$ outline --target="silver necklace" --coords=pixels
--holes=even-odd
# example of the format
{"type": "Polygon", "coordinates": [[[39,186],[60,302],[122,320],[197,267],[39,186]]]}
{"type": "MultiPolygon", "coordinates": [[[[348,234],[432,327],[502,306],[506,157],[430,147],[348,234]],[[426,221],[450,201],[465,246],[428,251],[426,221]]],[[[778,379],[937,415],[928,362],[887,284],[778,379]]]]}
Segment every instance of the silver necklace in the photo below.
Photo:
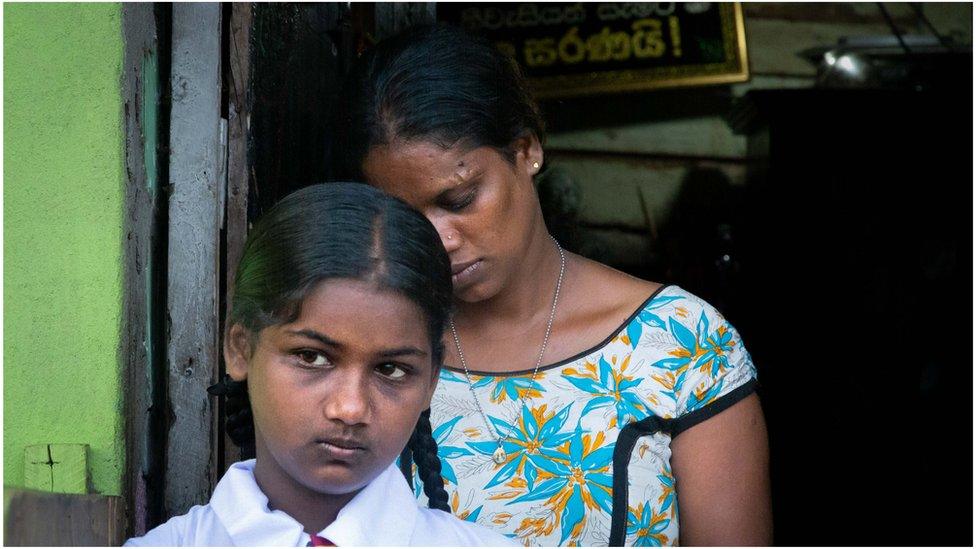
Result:
{"type": "MultiPolygon", "coordinates": [[[[560,268],[544,338],[530,381],[534,382],[543,358],[551,332],[562,282],[564,275],[566,261],[564,251],[555,239],[550,235],[558,250],[560,257],[560,268]]],[[[452,319],[449,323],[458,354],[472,397],[490,435],[492,432],[492,428],[475,392],[468,368],[463,353],[459,337],[452,319]]],[[[499,436],[495,437],[499,448],[492,455],[493,461],[497,464],[503,464],[508,456],[503,447],[504,440],[510,437],[511,433],[505,437],[499,436]]],[[[520,409],[525,405],[525,392],[519,397],[520,409]]]]}

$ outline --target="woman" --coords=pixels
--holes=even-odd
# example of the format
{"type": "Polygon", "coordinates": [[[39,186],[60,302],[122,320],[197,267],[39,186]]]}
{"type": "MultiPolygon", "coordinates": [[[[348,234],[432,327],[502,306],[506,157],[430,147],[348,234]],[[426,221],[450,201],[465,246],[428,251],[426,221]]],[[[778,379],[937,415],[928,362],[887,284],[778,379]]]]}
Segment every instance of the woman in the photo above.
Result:
{"type": "Polygon", "coordinates": [[[754,384],[754,367],[735,330],[711,307],[679,288],[641,280],[564,251],[547,232],[533,181],[543,164],[543,121],[514,62],[484,42],[448,26],[415,28],[383,42],[361,58],[349,75],[340,106],[338,151],[347,176],[362,179],[402,199],[421,211],[437,227],[452,264],[456,313],[445,337],[446,361],[432,405],[432,422],[454,513],[533,545],[675,544],[736,545],[771,543],[766,431],[754,384]]]}

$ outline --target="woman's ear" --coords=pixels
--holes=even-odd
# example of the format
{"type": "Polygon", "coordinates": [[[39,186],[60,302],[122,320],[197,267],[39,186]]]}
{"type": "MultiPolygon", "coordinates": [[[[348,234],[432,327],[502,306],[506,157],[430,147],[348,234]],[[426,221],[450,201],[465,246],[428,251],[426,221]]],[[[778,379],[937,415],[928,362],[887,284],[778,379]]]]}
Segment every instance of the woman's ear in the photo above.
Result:
{"type": "Polygon", "coordinates": [[[530,132],[526,135],[515,140],[516,161],[525,168],[530,176],[535,176],[540,172],[544,159],[544,155],[542,147],[537,137],[534,133],[530,132]]]}
{"type": "Polygon", "coordinates": [[[224,341],[223,350],[226,369],[228,375],[235,381],[243,381],[247,378],[248,368],[251,356],[251,336],[248,330],[240,324],[234,324],[228,331],[224,341]]]}

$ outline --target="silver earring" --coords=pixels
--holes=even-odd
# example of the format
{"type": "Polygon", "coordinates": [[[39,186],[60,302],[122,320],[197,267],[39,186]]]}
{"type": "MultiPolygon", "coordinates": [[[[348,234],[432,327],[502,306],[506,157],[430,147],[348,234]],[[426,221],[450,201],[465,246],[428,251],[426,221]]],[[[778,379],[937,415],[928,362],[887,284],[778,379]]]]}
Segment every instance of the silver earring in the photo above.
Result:
{"type": "Polygon", "coordinates": [[[534,162],[533,164],[533,168],[536,169],[538,169],[540,165],[539,164],[538,162],[534,162]]]}

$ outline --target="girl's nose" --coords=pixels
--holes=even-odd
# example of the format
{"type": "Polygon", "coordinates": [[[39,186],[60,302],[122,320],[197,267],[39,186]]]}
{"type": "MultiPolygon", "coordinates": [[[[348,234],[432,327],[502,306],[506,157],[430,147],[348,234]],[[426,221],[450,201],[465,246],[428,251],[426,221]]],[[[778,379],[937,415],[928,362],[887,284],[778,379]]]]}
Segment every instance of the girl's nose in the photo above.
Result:
{"type": "Polygon", "coordinates": [[[328,419],[337,421],[350,425],[360,425],[368,422],[369,418],[370,406],[366,376],[355,371],[334,376],[334,383],[331,388],[330,394],[326,396],[324,411],[328,419]]]}

